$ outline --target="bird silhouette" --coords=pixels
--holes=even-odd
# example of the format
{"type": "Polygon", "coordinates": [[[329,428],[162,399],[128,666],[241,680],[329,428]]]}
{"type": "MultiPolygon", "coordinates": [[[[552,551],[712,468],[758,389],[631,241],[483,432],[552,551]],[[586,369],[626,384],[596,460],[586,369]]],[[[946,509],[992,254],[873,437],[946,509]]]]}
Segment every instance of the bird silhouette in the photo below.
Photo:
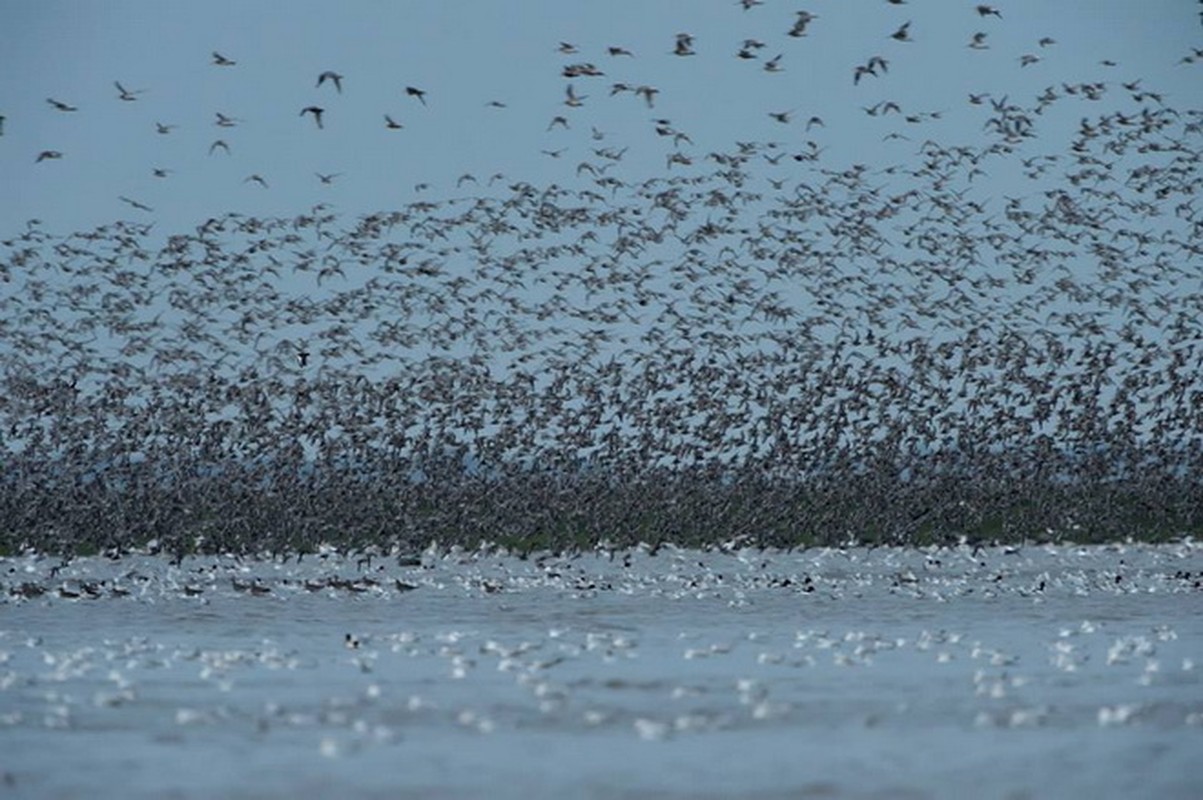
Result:
{"type": "Polygon", "coordinates": [[[320,73],[317,80],[316,87],[319,88],[328,80],[333,83],[338,93],[342,94],[342,81],[344,76],[332,71],[327,70],[320,73]]]}
{"type": "Polygon", "coordinates": [[[300,116],[311,114],[316,124],[317,128],[321,129],[323,128],[322,117],[324,109],[317,106],[311,105],[301,109],[300,116]]]}

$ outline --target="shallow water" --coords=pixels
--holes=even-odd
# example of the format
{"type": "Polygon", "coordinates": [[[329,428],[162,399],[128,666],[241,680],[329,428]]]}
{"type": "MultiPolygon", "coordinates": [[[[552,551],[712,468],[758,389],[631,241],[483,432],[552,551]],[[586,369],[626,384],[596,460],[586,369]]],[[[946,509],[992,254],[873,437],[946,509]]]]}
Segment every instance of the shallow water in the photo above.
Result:
{"type": "Polygon", "coordinates": [[[287,563],[194,558],[174,568],[155,556],[79,559],[66,566],[37,556],[0,560],[0,759],[5,797],[245,797],[295,796],[888,797],[1138,796],[1198,797],[1197,761],[1203,754],[1203,548],[1189,544],[1151,546],[816,550],[795,552],[661,550],[524,560],[494,554],[426,553],[418,567],[378,558],[370,567],[333,554],[287,563]]]}

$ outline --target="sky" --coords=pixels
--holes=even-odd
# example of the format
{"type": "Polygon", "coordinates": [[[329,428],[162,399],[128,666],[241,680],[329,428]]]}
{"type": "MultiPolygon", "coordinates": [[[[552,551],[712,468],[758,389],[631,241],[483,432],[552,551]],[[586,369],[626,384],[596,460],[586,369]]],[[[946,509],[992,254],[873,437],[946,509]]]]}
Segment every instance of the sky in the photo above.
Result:
{"type": "MultiPolygon", "coordinates": [[[[0,0],[0,221],[0,237],[22,231],[31,218],[60,235],[128,218],[180,233],[227,212],[292,217],[324,202],[346,216],[393,209],[413,201],[502,191],[488,181],[569,184],[591,176],[578,168],[600,149],[624,153],[614,172],[641,180],[681,168],[667,161],[674,151],[696,159],[743,141],[774,141],[789,152],[818,148],[833,167],[913,162],[923,140],[980,142],[990,106],[969,104],[970,92],[1031,104],[1044,87],[1103,80],[1111,87],[1138,80],[1177,108],[1203,108],[1203,60],[1180,63],[1203,43],[1198,5],[1188,0],[1091,0],[1087,1],[997,0],[988,16],[962,0],[766,1],[745,10],[737,0],[570,0],[385,2],[106,0],[0,0]],[[853,83],[853,70],[876,54],[889,61],[888,72],[853,83]],[[632,92],[610,93],[615,83],[656,88],[654,108],[632,92]],[[593,65],[603,76],[563,77],[569,65],[593,65]],[[787,35],[802,9],[813,16],[801,37],[787,35]],[[871,116],[865,109],[892,100],[904,113],[871,116]],[[736,57],[747,38],[764,42],[751,59],[736,57]],[[676,37],[691,35],[693,55],[674,55],[676,37]],[[342,75],[342,92],[317,77],[327,69],[342,75]],[[985,32],[986,50],[967,47],[976,32],[985,32]],[[322,130],[302,108],[322,107],[322,130]],[[689,138],[656,135],[657,123],[689,138]],[[765,71],[765,63],[780,54],[780,72],[765,71]],[[906,42],[890,37],[907,21],[906,42]],[[570,83],[580,105],[565,104],[570,83]],[[218,124],[218,113],[237,121],[229,128],[218,124]],[[235,65],[214,64],[215,50],[235,65]],[[48,98],[79,110],[56,110],[48,98]],[[135,99],[121,100],[117,82],[135,99]],[[385,114],[404,127],[387,128],[385,114]],[[1025,54],[1041,60],[1021,67],[1025,54]]],[[[990,175],[1001,193],[1011,185],[1007,175],[990,175]]]]}

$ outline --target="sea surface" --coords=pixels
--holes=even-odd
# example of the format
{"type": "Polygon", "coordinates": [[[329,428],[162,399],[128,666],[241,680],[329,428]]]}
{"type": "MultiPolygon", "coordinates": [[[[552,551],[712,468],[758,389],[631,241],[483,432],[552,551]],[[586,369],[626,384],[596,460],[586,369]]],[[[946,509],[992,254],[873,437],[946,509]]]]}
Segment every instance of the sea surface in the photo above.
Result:
{"type": "Polygon", "coordinates": [[[1189,542],[1159,545],[831,549],[786,552],[739,548],[602,551],[571,557],[435,550],[408,558],[324,553],[286,562],[228,557],[192,557],[174,565],[155,555],[61,560],[34,555],[0,559],[0,797],[74,798],[459,797],[854,797],[1200,797],[1203,787],[1203,546],[1189,542]]]}

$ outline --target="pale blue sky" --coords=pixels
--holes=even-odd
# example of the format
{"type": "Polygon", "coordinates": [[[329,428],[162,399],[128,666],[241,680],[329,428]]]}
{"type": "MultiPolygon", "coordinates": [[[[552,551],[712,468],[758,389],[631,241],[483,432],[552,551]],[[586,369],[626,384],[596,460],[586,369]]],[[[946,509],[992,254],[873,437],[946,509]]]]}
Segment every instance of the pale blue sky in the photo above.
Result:
{"type": "MultiPolygon", "coordinates": [[[[1046,86],[1105,80],[1111,92],[1137,78],[1177,109],[1203,108],[1203,63],[1177,63],[1203,42],[1196,3],[1184,0],[1003,1],[994,3],[1003,18],[980,17],[973,2],[916,0],[897,6],[883,0],[784,2],[769,0],[745,12],[735,0],[570,2],[565,0],[384,2],[171,2],[136,0],[85,2],[3,0],[0,4],[0,113],[6,117],[0,151],[0,235],[22,230],[30,217],[61,234],[122,218],[157,222],[159,230],[182,231],[225,211],[291,216],[323,201],[348,215],[398,207],[415,199],[414,184],[430,183],[429,198],[482,191],[493,173],[538,184],[576,182],[578,165],[597,147],[630,148],[616,169],[635,181],[664,173],[672,139],[655,135],[652,119],[665,118],[694,141],[681,150],[698,158],[741,141],[778,141],[791,152],[815,140],[834,169],[859,161],[880,165],[911,161],[923,140],[980,142],[989,107],[969,105],[969,92],[991,92],[1028,106],[1046,86]],[[861,109],[890,99],[907,113],[940,112],[942,119],[909,125],[897,115],[870,117],[861,109]],[[890,60],[889,74],[852,84],[852,69],[877,54],[890,60]],[[659,89],[654,110],[632,94],[609,94],[617,81],[659,89]],[[605,77],[562,78],[563,66],[594,63],[605,77]],[[786,35],[801,8],[817,16],[801,39],[786,35]],[[324,69],[345,75],[344,93],[314,83],[324,69]],[[757,60],[740,60],[735,54],[749,37],[766,43],[757,60]],[[697,56],[672,55],[677,33],[692,33],[697,56]],[[325,108],[324,131],[299,113],[311,103],[325,108]],[[578,109],[564,105],[567,83],[586,98],[578,109]],[[141,93],[133,103],[120,101],[114,81],[141,93]],[[976,31],[987,32],[987,51],[966,47],[976,31]],[[408,84],[427,91],[427,107],[404,93],[408,84]],[[212,65],[214,49],[238,63],[231,68],[212,65]],[[911,43],[889,37],[909,19],[911,43]],[[783,72],[767,73],[762,64],[779,53],[783,72]],[[218,111],[241,121],[230,129],[215,125],[218,111]],[[122,204],[121,195],[155,208],[152,214],[122,204]],[[481,188],[455,183],[466,172],[480,178],[481,188]],[[566,116],[572,128],[547,130],[556,115],[566,116]],[[773,121],[768,112],[794,112],[787,126],[773,121]],[[217,138],[228,142],[231,154],[208,152],[217,138]],[[47,97],[78,107],[77,112],[56,111],[47,97]],[[43,150],[60,151],[63,158],[34,163],[43,150]],[[626,47],[635,57],[610,56],[608,46],[626,47]],[[558,53],[559,42],[576,44],[579,54],[558,53]],[[1041,62],[1020,68],[1023,54],[1039,55],[1041,62]],[[155,123],[179,126],[166,135],[156,134],[155,123]],[[325,186],[314,173],[342,173],[325,186]],[[386,113],[405,126],[387,130],[386,113]],[[895,130],[910,140],[881,140],[895,130]],[[245,179],[262,175],[268,189],[245,179]],[[805,126],[817,114],[826,126],[805,126]]],[[[1063,104],[1062,125],[1095,110],[1063,104]]],[[[1011,176],[991,175],[1004,192],[1011,176]]],[[[787,162],[766,176],[787,177],[787,162]]]]}

